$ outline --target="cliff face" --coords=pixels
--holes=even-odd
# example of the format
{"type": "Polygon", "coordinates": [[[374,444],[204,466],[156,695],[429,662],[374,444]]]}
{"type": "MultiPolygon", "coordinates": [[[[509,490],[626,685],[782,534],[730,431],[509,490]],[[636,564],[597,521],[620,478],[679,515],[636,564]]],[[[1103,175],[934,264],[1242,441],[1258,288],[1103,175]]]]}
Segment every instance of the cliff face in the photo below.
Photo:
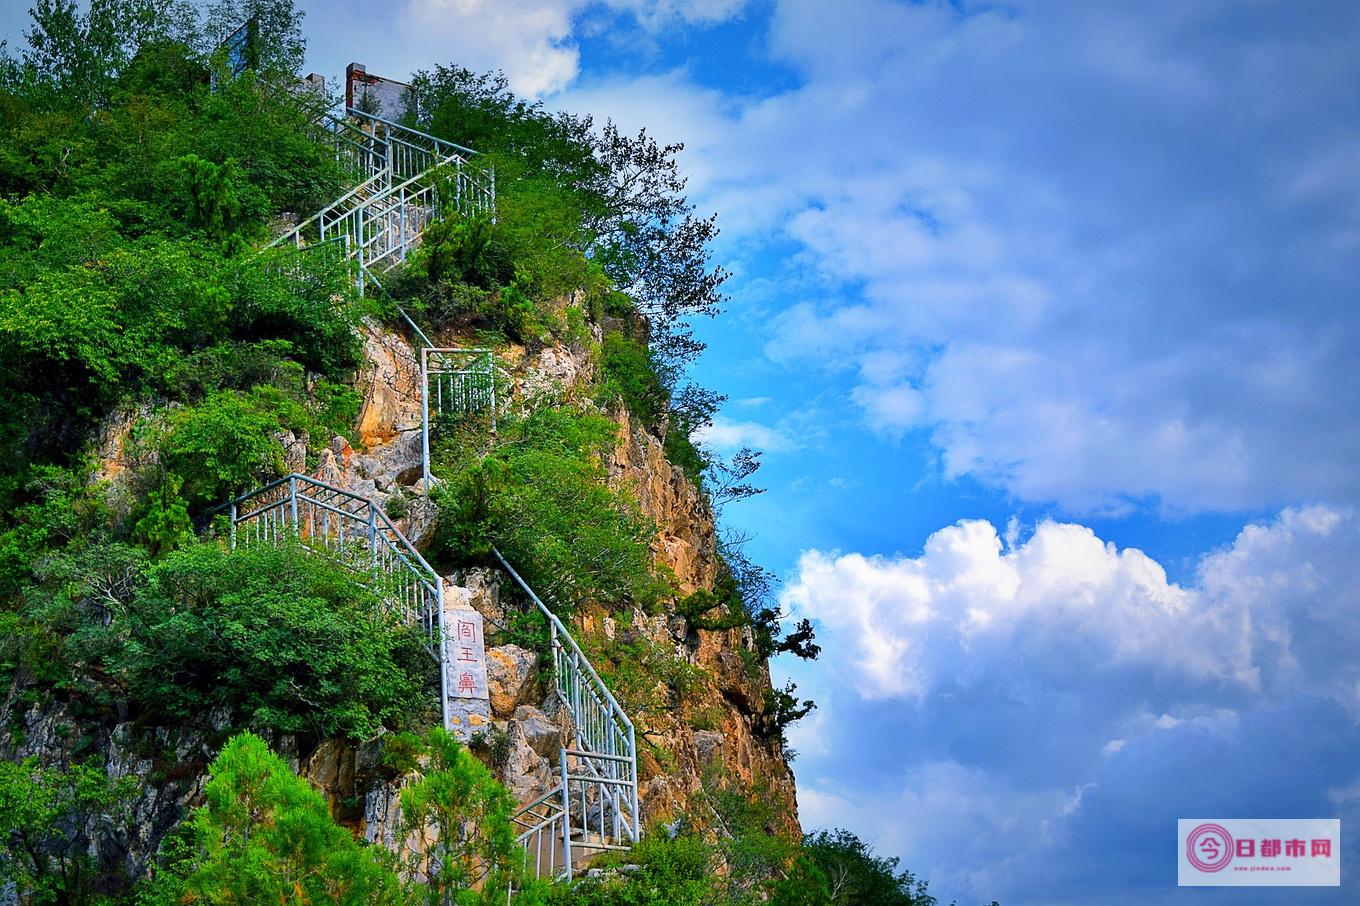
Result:
{"type": "MultiPolygon", "coordinates": [[[[676,707],[644,715],[643,736],[656,747],[642,749],[640,770],[645,814],[661,817],[692,808],[706,779],[720,778],[746,789],[759,789],[777,804],[775,812],[784,818],[781,830],[799,834],[794,777],[777,743],[761,737],[756,728],[770,684],[768,665],[756,658],[749,629],[716,631],[692,629],[683,617],[668,611],[652,617],[634,613],[632,628],[658,646],[666,647],[698,669],[698,679],[673,696],[676,707]]],[[[652,551],[657,563],[673,571],[680,594],[712,589],[717,573],[717,536],[712,509],[687,477],[665,459],[661,440],[624,413],[617,415],[620,437],[609,463],[611,480],[634,491],[644,513],[658,524],[652,551]]]]}
{"type": "MultiPolygon", "coordinates": [[[[780,832],[798,833],[794,778],[777,744],[761,736],[757,729],[770,679],[767,665],[756,657],[748,630],[697,631],[667,605],[658,612],[622,614],[601,604],[580,612],[573,630],[589,652],[591,639],[639,642],[689,670],[681,687],[659,678],[647,697],[654,706],[628,710],[638,728],[640,789],[644,822],[667,821],[682,811],[702,821],[712,802],[701,793],[722,786],[760,791],[771,802],[780,832]]],[[[231,715],[212,715],[201,729],[140,727],[130,714],[99,718],[78,714],[60,697],[33,698],[16,686],[2,705],[9,734],[0,736],[0,757],[17,760],[34,754],[50,765],[96,757],[113,777],[135,776],[145,781],[132,806],[131,832],[125,835],[94,834],[94,850],[112,871],[134,877],[144,873],[165,834],[201,800],[206,768],[223,741],[231,715]]],[[[400,495],[407,506],[398,526],[418,545],[429,538],[437,515],[420,493],[422,483],[418,355],[402,335],[375,325],[366,326],[366,366],[357,378],[364,400],[357,427],[360,450],[338,437],[324,448],[314,475],[383,503],[400,495]]],[[[711,508],[685,475],[666,460],[662,439],[620,410],[609,414],[618,426],[617,442],[605,462],[612,484],[633,494],[643,514],[658,526],[651,550],[657,564],[672,571],[680,594],[711,588],[717,571],[716,532],[711,508]]],[[[533,799],[554,786],[559,748],[569,743],[569,720],[542,682],[537,653],[507,644],[486,650],[492,722],[504,741],[493,767],[518,801],[533,799]]],[[[382,768],[382,739],[356,745],[337,740],[310,741],[276,735],[269,744],[326,794],[338,819],[369,840],[396,844],[397,794],[404,779],[382,768]]],[[[514,405],[543,396],[587,401],[598,372],[590,350],[558,345],[529,353],[515,346],[497,352],[514,405]]],[[[477,568],[446,576],[446,607],[474,607],[492,627],[504,623],[507,608],[519,606],[501,571],[477,568]]],[[[117,485],[128,431],[124,418],[108,426],[101,440],[102,476],[117,485]]],[[[457,336],[439,340],[460,346],[457,336]]]]}
{"type": "MultiPolygon", "coordinates": [[[[630,712],[639,734],[641,796],[645,820],[667,820],[681,811],[693,813],[703,788],[726,784],[759,791],[773,802],[784,833],[799,833],[794,778],[777,742],[762,737],[757,728],[770,684],[768,666],[756,656],[749,630],[697,631],[668,607],[653,616],[638,610],[625,617],[599,605],[578,615],[583,645],[590,637],[643,642],[694,669],[680,690],[659,679],[650,696],[666,706],[630,712]]],[[[666,459],[662,439],[622,410],[607,413],[618,425],[617,441],[605,462],[612,484],[634,496],[642,513],[658,527],[651,549],[656,564],[673,572],[680,596],[712,587],[717,573],[717,533],[711,507],[685,474],[666,459]]],[[[329,472],[330,460],[323,455],[322,476],[364,492],[377,476],[377,491],[390,493],[395,482],[416,486],[419,473],[418,355],[396,334],[376,330],[368,341],[369,367],[363,378],[365,401],[360,428],[371,448],[363,455],[347,454],[349,467],[329,472]]],[[[547,728],[566,726],[547,692],[525,678],[532,674],[532,653],[507,645],[487,650],[493,718],[509,735],[512,751],[502,770],[502,779],[521,801],[550,789],[560,739],[547,728]]],[[[589,349],[552,345],[531,354],[514,345],[497,353],[514,405],[544,397],[587,403],[598,372],[589,349]]],[[[497,571],[471,571],[451,578],[450,595],[478,609],[493,625],[503,620],[502,577],[497,571]]],[[[436,342],[467,346],[466,338],[445,335],[436,342]]],[[[426,525],[403,525],[413,537],[424,537],[426,525]]],[[[408,523],[425,518],[414,506],[408,523]]]]}

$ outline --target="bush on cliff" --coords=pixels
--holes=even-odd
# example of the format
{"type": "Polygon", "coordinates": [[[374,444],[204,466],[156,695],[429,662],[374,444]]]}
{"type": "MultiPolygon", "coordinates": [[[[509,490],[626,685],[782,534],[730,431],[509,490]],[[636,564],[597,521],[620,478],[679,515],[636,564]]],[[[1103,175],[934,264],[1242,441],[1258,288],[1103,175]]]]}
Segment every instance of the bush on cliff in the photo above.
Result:
{"type": "MultiPolygon", "coordinates": [[[[402,728],[424,722],[435,699],[424,691],[434,672],[433,662],[414,632],[385,611],[377,595],[356,583],[353,572],[292,547],[244,547],[231,554],[214,543],[202,543],[177,551],[148,566],[128,565],[145,574],[122,599],[105,599],[105,615],[69,618],[80,627],[69,633],[65,649],[75,674],[90,677],[102,695],[126,696],[141,719],[166,724],[203,722],[215,713],[242,727],[367,739],[384,727],[402,728]]],[[[69,582],[48,606],[87,613],[81,602],[71,600],[69,582]]]]}
{"type": "Polygon", "coordinates": [[[482,560],[494,544],[540,595],[567,609],[590,600],[651,605],[664,587],[653,574],[649,544],[656,529],[640,513],[635,502],[609,487],[602,458],[615,442],[617,427],[606,418],[565,408],[543,407],[499,425],[499,443],[484,451],[449,436],[439,447],[435,460],[435,473],[446,482],[436,495],[442,515],[437,545],[456,561],[482,560]]]}

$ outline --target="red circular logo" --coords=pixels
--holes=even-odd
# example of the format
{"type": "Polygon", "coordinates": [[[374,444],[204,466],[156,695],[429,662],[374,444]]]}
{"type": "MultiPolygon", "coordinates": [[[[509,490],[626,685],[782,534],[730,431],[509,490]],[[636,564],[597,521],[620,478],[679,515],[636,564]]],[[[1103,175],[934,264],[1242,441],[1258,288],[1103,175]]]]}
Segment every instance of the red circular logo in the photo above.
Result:
{"type": "Polygon", "coordinates": [[[1216,824],[1204,824],[1196,827],[1188,835],[1186,841],[1186,855],[1189,862],[1198,870],[1210,873],[1221,871],[1231,862],[1234,854],[1234,840],[1225,828],[1216,824]]]}

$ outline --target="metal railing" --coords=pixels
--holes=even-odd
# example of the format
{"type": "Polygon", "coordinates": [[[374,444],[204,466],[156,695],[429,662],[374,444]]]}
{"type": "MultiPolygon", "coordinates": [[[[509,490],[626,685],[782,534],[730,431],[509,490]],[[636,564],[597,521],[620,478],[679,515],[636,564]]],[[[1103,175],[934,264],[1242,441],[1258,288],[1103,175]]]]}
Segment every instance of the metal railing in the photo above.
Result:
{"type": "Polygon", "coordinates": [[[422,394],[422,451],[423,473],[426,489],[431,485],[430,460],[430,439],[432,422],[446,416],[466,415],[486,411],[490,412],[491,428],[494,432],[496,414],[495,365],[492,350],[485,348],[462,348],[434,347],[404,311],[403,315],[424,343],[420,350],[420,363],[422,394]]]}
{"type": "Polygon", "coordinates": [[[323,113],[321,124],[334,146],[337,159],[349,159],[363,179],[330,204],[274,240],[271,246],[289,243],[298,246],[343,236],[348,237],[347,255],[358,259],[361,292],[366,271],[384,271],[405,260],[428,226],[450,209],[466,216],[485,211],[495,214],[495,170],[472,165],[473,150],[349,107],[343,115],[323,113]]]}
{"type": "Polygon", "coordinates": [[[307,476],[294,473],[241,496],[220,507],[230,514],[230,546],[295,542],[307,550],[320,553],[358,573],[402,621],[418,630],[430,654],[440,665],[441,689],[441,714],[447,730],[447,678],[442,655],[444,634],[443,580],[376,504],[364,497],[307,476]]]}
{"type": "MultiPolygon", "coordinates": [[[[328,113],[320,120],[338,158],[350,161],[362,179],[356,186],[270,244],[304,248],[320,242],[338,242],[345,259],[355,261],[359,289],[407,257],[431,223],[449,209],[464,214],[495,210],[494,171],[469,164],[475,152],[370,114],[347,108],[343,115],[328,113]]],[[[559,781],[552,791],[522,807],[513,818],[527,865],[532,857],[534,875],[571,878],[575,863],[603,850],[626,849],[640,837],[635,727],[560,619],[540,599],[499,552],[492,550],[503,567],[549,622],[554,691],[571,715],[574,745],[560,750],[559,781]]],[[[424,631],[431,654],[440,662],[442,715],[449,728],[447,677],[442,657],[443,621],[442,579],[371,500],[296,473],[230,502],[231,545],[292,538],[367,575],[406,620],[424,631]]],[[[493,429],[496,410],[495,365],[491,350],[439,348],[402,312],[422,343],[420,354],[422,398],[422,458],[426,492],[431,486],[429,438],[432,417],[490,410],[493,429]]]]}
{"type": "Polygon", "coordinates": [[[541,850],[544,833],[561,840],[561,876],[571,877],[573,861],[572,850],[597,851],[624,849],[638,840],[640,830],[635,727],[560,619],[547,607],[497,549],[492,549],[496,559],[549,622],[555,692],[572,717],[574,748],[561,750],[560,782],[554,792],[521,809],[515,818],[517,826],[524,828],[518,839],[528,858],[536,847],[541,850]],[[544,813],[543,804],[556,794],[561,804],[556,813],[544,813]]]}

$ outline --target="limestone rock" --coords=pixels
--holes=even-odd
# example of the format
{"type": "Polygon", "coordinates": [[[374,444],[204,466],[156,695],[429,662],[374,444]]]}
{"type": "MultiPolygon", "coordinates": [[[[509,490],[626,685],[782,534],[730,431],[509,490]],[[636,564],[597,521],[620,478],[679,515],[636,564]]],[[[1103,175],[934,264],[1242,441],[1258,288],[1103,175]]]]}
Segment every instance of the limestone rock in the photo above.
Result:
{"type": "Polygon", "coordinates": [[[504,767],[502,780],[517,802],[522,803],[537,798],[553,787],[555,778],[556,758],[551,762],[537,751],[526,736],[523,727],[517,722],[512,722],[508,728],[510,751],[504,767]]]}
{"type": "Polygon", "coordinates": [[[513,714],[518,706],[533,701],[537,685],[537,654],[514,644],[487,649],[488,684],[493,715],[500,717],[507,717],[513,714]]]}
{"type": "Polygon", "coordinates": [[[714,731],[701,731],[694,732],[694,743],[699,762],[706,767],[713,765],[721,760],[725,739],[722,733],[714,731]]]}
{"type": "Polygon", "coordinates": [[[509,722],[508,730],[512,735],[517,734],[537,753],[550,760],[557,758],[564,743],[565,736],[564,729],[551,719],[541,709],[528,705],[521,705],[515,709],[513,719],[509,722]]]}
{"type": "Polygon", "coordinates": [[[389,443],[401,433],[415,431],[418,435],[421,418],[419,354],[403,336],[374,322],[365,321],[364,349],[366,365],[360,377],[360,388],[364,400],[358,420],[359,440],[366,448],[389,443]]]}

